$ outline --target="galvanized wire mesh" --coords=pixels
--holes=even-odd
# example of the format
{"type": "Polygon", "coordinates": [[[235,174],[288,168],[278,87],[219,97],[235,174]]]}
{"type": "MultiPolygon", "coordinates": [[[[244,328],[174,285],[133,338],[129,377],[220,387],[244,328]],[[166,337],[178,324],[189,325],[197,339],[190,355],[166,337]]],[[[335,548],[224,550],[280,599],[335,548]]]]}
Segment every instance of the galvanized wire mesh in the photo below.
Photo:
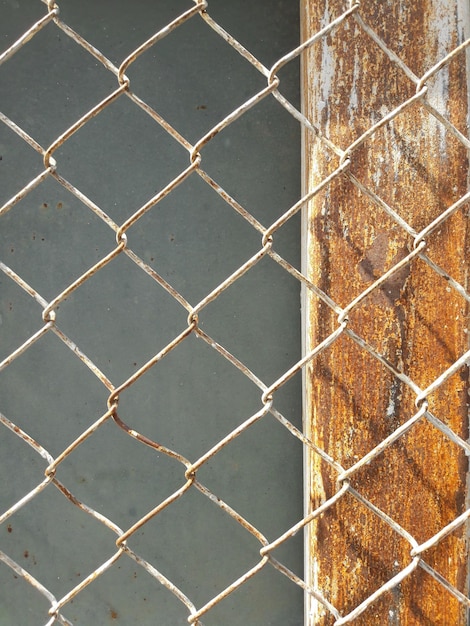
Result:
{"type": "Polygon", "coordinates": [[[323,27],[268,68],[212,18],[209,2],[196,0],[188,9],[135,48],[118,66],[60,19],[60,3],[49,0],[43,16],[0,56],[0,63],[7,63],[49,24],[83,49],[92,64],[101,64],[116,81],[115,88],[45,147],[10,118],[1,113],[1,122],[43,157],[44,169],[14,194],[0,209],[1,219],[23,199],[51,177],[104,223],[115,242],[107,253],[48,300],[2,260],[0,270],[43,309],[35,331],[22,343],[1,358],[0,370],[5,370],[46,335],[53,334],[88,368],[107,392],[107,404],[100,415],[58,454],[53,455],[5,415],[0,414],[2,432],[7,429],[30,446],[48,466],[34,488],[1,513],[0,520],[7,528],[13,517],[23,508],[27,511],[38,495],[55,487],[63,497],[116,535],[116,551],[61,597],[55,597],[51,590],[5,551],[0,552],[2,562],[46,599],[48,610],[41,623],[70,624],[66,609],[84,590],[124,559],[130,559],[170,592],[186,608],[189,624],[203,624],[205,615],[266,568],[274,568],[306,593],[335,624],[351,623],[389,591],[395,589],[419,567],[438,581],[440,593],[453,595],[462,605],[470,606],[465,589],[444,579],[426,560],[426,554],[456,530],[462,531],[470,515],[464,503],[461,513],[423,543],[361,493],[360,471],[425,419],[466,456],[470,453],[469,443],[446,424],[445,417],[431,413],[427,398],[467,366],[470,350],[461,354],[424,388],[385,358],[380,351],[349,326],[349,318],[365,300],[418,258],[433,272],[447,281],[448,287],[467,305],[470,297],[466,288],[426,253],[427,240],[456,213],[466,209],[470,192],[461,196],[417,230],[380,197],[380,185],[378,193],[354,177],[349,168],[357,150],[378,136],[380,130],[419,102],[438,121],[443,133],[450,134],[468,151],[470,144],[464,133],[427,99],[427,83],[446,68],[470,43],[469,39],[436,60],[421,77],[414,74],[362,17],[360,4],[352,1],[341,14],[329,18],[323,27]],[[292,378],[316,363],[316,358],[346,338],[368,354],[413,393],[417,411],[366,454],[347,467],[307,437],[276,408],[276,395],[292,378]],[[259,408],[195,460],[142,434],[127,422],[119,407],[127,392],[191,337],[197,337],[250,380],[259,389],[259,408]],[[412,242],[409,252],[384,270],[360,293],[341,307],[327,290],[286,260],[276,248],[276,233],[318,195],[345,178],[370,199],[377,212],[385,212],[412,242]],[[214,138],[251,109],[274,97],[318,143],[329,159],[338,161],[331,173],[268,226],[261,224],[247,206],[243,206],[204,170],[204,152],[214,138]],[[336,318],[334,330],[314,346],[305,356],[275,380],[262,381],[245,364],[203,330],[198,320],[202,312],[267,256],[298,281],[305,291],[321,301],[336,318]],[[336,479],[336,491],[307,514],[275,540],[268,541],[263,532],[200,481],[200,470],[247,430],[271,415],[303,446],[305,455],[314,455],[329,466],[336,479]],[[299,111],[281,94],[280,70],[308,50],[322,44],[344,24],[361,28],[388,57],[392,65],[415,85],[415,93],[382,116],[345,147],[336,145],[322,126],[299,111]],[[236,51],[264,78],[266,85],[192,143],[136,92],[126,73],[145,51],[158,47],[164,38],[191,20],[203,20],[204,26],[236,51]],[[101,271],[124,256],[165,291],[186,314],[187,320],[176,336],[122,382],[111,381],[90,357],[61,330],[59,306],[101,271]],[[260,238],[258,250],[196,303],[191,303],[164,277],[135,251],[130,229],[191,177],[198,177],[255,231],[260,238]],[[80,130],[122,98],[141,110],[186,152],[187,163],[169,183],[124,220],[117,224],[95,201],[61,174],[61,163],[56,154],[80,130]],[[409,544],[409,561],[350,611],[333,604],[321,580],[302,579],[275,556],[275,550],[316,521],[341,501],[351,497],[389,527],[390,532],[409,544]],[[259,545],[256,564],[200,606],[161,571],[156,563],[131,548],[132,539],[163,512],[196,491],[252,535],[259,545]],[[95,438],[109,423],[143,447],[174,460],[180,467],[179,486],[128,528],[121,528],[99,510],[76,497],[61,479],[61,465],[74,455],[85,441],[95,438]]]}

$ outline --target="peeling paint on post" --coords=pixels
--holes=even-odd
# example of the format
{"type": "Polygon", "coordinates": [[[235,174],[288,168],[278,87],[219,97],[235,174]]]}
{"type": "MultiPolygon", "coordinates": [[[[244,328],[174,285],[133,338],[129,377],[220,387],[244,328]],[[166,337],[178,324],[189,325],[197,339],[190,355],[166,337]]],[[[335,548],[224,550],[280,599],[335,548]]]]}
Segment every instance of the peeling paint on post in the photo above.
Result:
{"type": "MultiPolygon", "coordinates": [[[[343,308],[413,249],[414,236],[466,193],[468,186],[468,153],[464,144],[432,115],[424,100],[468,138],[468,47],[426,81],[426,99],[414,102],[350,153],[351,166],[311,200],[305,213],[305,271],[311,280],[343,308]],[[398,214],[394,220],[367,193],[375,194],[398,214]]],[[[363,3],[335,30],[316,42],[303,54],[303,112],[340,150],[346,150],[359,136],[416,93],[418,79],[470,35],[467,0],[371,0],[363,3]],[[366,23],[411,71],[409,75],[363,29],[366,23]]],[[[468,202],[426,237],[425,254],[444,271],[440,275],[420,258],[415,258],[351,310],[348,327],[398,370],[424,390],[468,349],[468,301],[449,284],[449,275],[468,291],[468,202]]],[[[311,440],[347,470],[416,413],[416,394],[380,362],[345,334],[312,361],[306,371],[306,431],[311,440]]],[[[461,449],[426,419],[422,420],[369,464],[351,476],[351,486],[413,536],[419,544],[427,540],[466,510],[467,458],[461,449]]],[[[306,580],[345,616],[410,563],[410,543],[362,503],[348,494],[308,526],[306,580]]],[[[419,567],[399,584],[372,603],[354,623],[365,625],[466,624],[466,607],[423,568],[419,567]]],[[[464,367],[428,397],[429,410],[463,440],[468,440],[468,367],[464,367]]],[[[468,596],[466,527],[461,527],[422,555],[423,560],[458,590],[468,596]]],[[[341,158],[308,130],[304,135],[304,191],[311,190],[338,167],[341,158]]],[[[305,295],[306,334],[305,349],[310,351],[338,327],[337,314],[311,291],[305,295]]],[[[336,493],[338,472],[313,452],[306,457],[309,512],[336,493]]],[[[302,22],[304,41],[349,9],[349,3],[339,0],[304,0],[302,22]]],[[[336,620],[320,603],[308,598],[306,625],[331,625],[336,620]]]]}

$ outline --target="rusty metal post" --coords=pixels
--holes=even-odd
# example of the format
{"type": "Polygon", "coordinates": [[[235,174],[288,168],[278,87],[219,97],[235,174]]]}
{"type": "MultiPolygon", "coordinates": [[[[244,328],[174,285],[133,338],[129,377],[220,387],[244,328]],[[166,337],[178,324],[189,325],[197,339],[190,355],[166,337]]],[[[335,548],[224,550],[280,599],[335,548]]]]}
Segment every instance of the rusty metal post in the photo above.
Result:
{"type": "MultiPolygon", "coordinates": [[[[309,438],[344,468],[349,468],[416,413],[416,393],[390,370],[402,371],[423,390],[468,350],[468,300],[450,284],[449,276],[468,290],[468,202],[426,237],[425,253],[442,271],[417,256],[350,310],[348,327],[383,358],[382,362],[345,333],[310,363],[306,373],[306,428],[309,438]]],[[[422,84],[427,87],[425,97],[412,103],[350,153],[350,165],[310,201],[305,214],[305,273],[342,309],[413,249],[414,236],[468,191],[468,152],[464,141],[438,121],[426,102],[468,138],[468,47],[422,84]],[[395,218],[381,206],[381,200],[396,213],[395,218]]],[[[352,6],[351,14],[336,28],[307,49],[302,60],[303,102],[305,115],[336,146],[344,151],[373,125],[420,90],[419,79],[470,35],[468,0],[371,0],[355,5],[344,0],[304,0],[302,22],[304,42],[352,6]],[[386,51],[380,47],[368,27],[385,43],[386,51]]],[[[422,544],[466,510],[467,459],[463,450],[425,417],[372,461],[350,477],[351,487],[422,544]]],[[[382,517],[349,493],[308,525],[307,582],[346,616],[412,561],[410,543],[382,517]]],[[[466,605],[419,565],[402,582],[372,602],[354,623],[366,625],[454,625],[466,623],[466,605]]],[[[468,367],[463,367],[427,398],[430,412],[464,440],[468,440],[468,367]]],[[[466,527],[462,526],[422,554],[423,561],[464,595],[468,596],[466,527]]],[[[312,190],[339,166],[342,157],[307,129],[304,136],[304,191],[312,190]]],[[[338,471],[313,451],[305,458],[308,493],[307,512],[313,511],[338,490],[338,471]]],[[[338,327],[338,314],[313,292],[306,290],[306,351],[311,350],[338,327]]],[[[332,625],[336,620],[321,603],[308,596],[306,625],[332,625]]]]}

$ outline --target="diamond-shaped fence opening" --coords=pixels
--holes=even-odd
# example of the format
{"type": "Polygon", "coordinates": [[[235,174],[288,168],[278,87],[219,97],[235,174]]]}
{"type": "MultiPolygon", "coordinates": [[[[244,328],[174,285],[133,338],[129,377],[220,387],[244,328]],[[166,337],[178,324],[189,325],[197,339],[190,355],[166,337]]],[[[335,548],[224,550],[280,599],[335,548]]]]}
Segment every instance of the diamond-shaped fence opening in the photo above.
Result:
{"type": "Polygon", "coordinates": [[[2,185],[0,213],[0,464],[4,483],[0,493],[0,624],[156,624],[312,626],[316,624],[465,624],[470,601],[467,586],[468,454],[468,203],[468,93],[470,14],[465,0],[418,2],[301,1],[295,2],[90,2],[40,0],[28,4],[2,2],[3,50],[0,54],[2,185]]]}

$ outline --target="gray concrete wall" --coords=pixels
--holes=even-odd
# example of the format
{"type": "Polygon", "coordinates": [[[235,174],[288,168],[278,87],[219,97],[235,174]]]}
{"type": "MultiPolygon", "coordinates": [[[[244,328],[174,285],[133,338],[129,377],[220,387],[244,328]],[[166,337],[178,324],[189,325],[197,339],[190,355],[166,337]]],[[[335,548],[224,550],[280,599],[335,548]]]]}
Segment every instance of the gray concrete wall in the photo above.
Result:
{"type": "MultiPolygon", "coordinates": [[[[119,414],[131,427],[194,460],[260,408],[260,390],[202,341],[191,337],[121,396],[119,414]]],[[[117,387],[185,327],[187,312],[126,257],[121,256],[76,290],[57,310],[57,324],[117,387]]],[[[260,235],[197,176],[193,176],[128,230],[129,246],[194,305],[260,248],[260,235]]],[[[119,224],[188,165],[188,153],[124,96],[83,127],[54,154],[59,172],[119,224]]],[[[265,84],[265,79],[196,17],[149,51],[128,69],[133,90],[192,143],[265,84]]],[[[0,219],[0,258],[48,301],[115,246],[115,234],[105,223],[50,177],[0,219]]],[[[44,147],[117,86],[116,78],[51,23],[0,68],[1,110],[44,147]]],[[[182,589],[200,607],[258,561],[259,545],[253,537],[196,491],[192,491],[132,536],[128,544],[182,589]]],[[[0,373],[0,411],[55,457],[106,410],[108,391],[57,337],[50,332],[0,373]]],[[[234,123],[203,149],[204,170],[267,227],[300,197],[300,126],[270,97],[234,123]]],[[[200,314],[200,327],[237,356],[268,386],[300,357],[299,284],[270,259],[265,259],[200,314]]],[[[200,472],[199,479],[273,540],[302,517],[301,445],[269,415],[220,453],[200,472]]],[[[109,422],[78,448],[57,470],[57,477],[78,498],[126,529],[184,483],[184,467],[130,438],[109,422]]],[[[46,586],[59,599],[115,552],[115,534],[75,507],[51,485],[0,527],[0,548],[46,586]]],[[[132,560],[124,557],[62,610],[73,624],[104,626],[109,623],[168,626],[187,623],[187,610],[178,600],[132,560]]],[[[60,3],[62,19],[118,65],[137,46],[192,4],[181,0],[150,2],[74,0],[60,3]]],[[[236,2],[210,2],[210,14],[267,66],[299,43],[297,2],[236,2]]],[[[202,619],[205,625],[299,626],[302,622],[302,593],[275,569],[267,568],[202,619]]],[[[47,462],[0,424],[0,515],[42,481],[47,462]]],[[[5,275],[0,274],[0,361],[42,326],[41,307],[5,275]]],[[[46,624],[48,602],[0,561],[0,626],[46,624]]],[[[40,155],[1,124],[0,206],[43,169],[40,155]]],[[[41,2],[0,1],[2,51],[47,10],[41,2]]],[[[297,426],[301,425],[300,376],[276,393],[275,406],[297,426]]],[[[299,219],[295,217],[276,234],[276,249],[298,268],[300,262],[299,219]]],[[[275,555],[302,576],[302,538],[298,536],[275,555]]],[[[298,68],[293,63],[281,73],[284,94],[298,104],[298,68]]]]}

